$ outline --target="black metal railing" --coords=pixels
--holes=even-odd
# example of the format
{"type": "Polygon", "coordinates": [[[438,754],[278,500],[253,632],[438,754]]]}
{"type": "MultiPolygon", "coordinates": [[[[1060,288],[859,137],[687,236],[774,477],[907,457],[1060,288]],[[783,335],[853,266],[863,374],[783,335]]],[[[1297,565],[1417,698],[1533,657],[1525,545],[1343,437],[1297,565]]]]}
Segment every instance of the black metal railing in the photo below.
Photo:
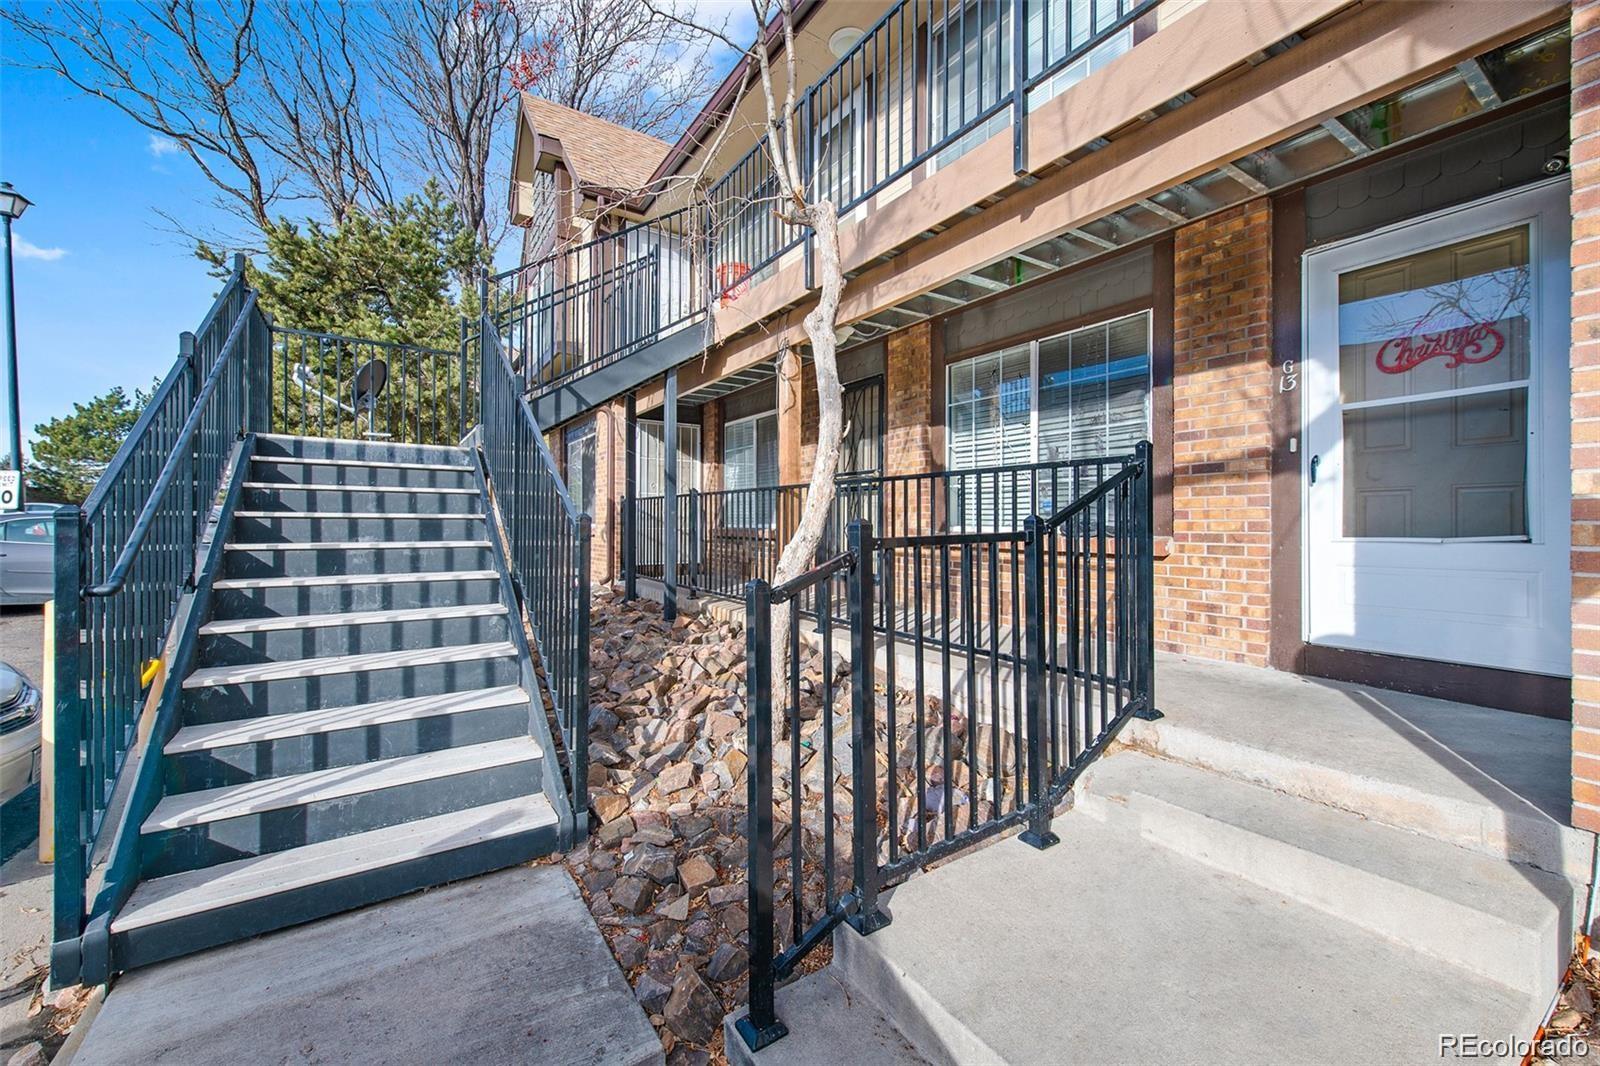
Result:
{"type": "Polygon", "coordinates": [[[520,375],[513,369],[487,317],[483,321],[479,379],[482,390],[481,448],[508,561],[531,628],[551,716],[560,735],[562,767],[578,840],[586,833],[588,804],[587,751],[589,691],[590,566],[591,521],[574,504],[526,400],[520,375]]]}
{"type": "Polygon", "coordinates": [[[272,326],[273,381],[272,431],[287,434],[419,444],[456,445],[477,420],[477,389],[470,379],[465,328],[455,351],[306,330],[272,326]]]}
{"type": "Polygon", "coordinates": [[[1068,790],[1131,715],[1154,717],[1154,613],[1151,450],[1147,442],[1129,460],[1107,460],[1107,473],[1048,516],[1027,515],[1015,529],[875,537],[869,520],[851,519],[845,552],[781,587],[753,579],[746,592],[747,645],[750,1010],[738,1029],[756,1050],[787,1032],[775,1013],[775,987],[843,921],[868,934],[888,921],[877,906],[877,894],[929,864],[1012,828],[1041,849],[1056,842],[1050,820],[1068,790]],[[835,754],[835,634],[839,599],[848,606],[849,751],[835,754]],[[792,604],[785,633],[773,633],[774,605],[792,604]],[[835,854],[834,834],[851,842],[848,871],[835,854]]]}
{"type": "MultiPolygon", "coordinates": [[[[1156,0],[898,0],[829,71],[803,93],[795,111],[801,172],[813,197],[830,199],[842,217],[923,166],[941,166],[1010,124],[1016,170],[1024,172],[1028,109],[1086,68],[1092,51],[1132,32],[1133,23],[1156,6],[1156,0]]],[[[808,286],[814,281],[810,231],[782,221],[772,153],[764,136],[707,189],[703,201],[557,251],[493,277],[486,303],[509,357],[531,392],[542,392],[640,349],[773,275],[786,257],[805,263],[808,286]]]]}
{"type": "Polygon", "coordinates": [[[603,367],[701,316],[712,286],[706,247],[708,216],[703,207],[681,209],[643,223],[633,224],[489,278],[482,300],[508,358],[529,391],[540,391],[603,367]]]}
{"type": "MultiPolygon", "coordinates": [[[[270,389],[269,328],[238,260],[200,329],[180,336],[180,354],[81,509],[67,507],[56,512],[54,634],[56,660],[55,745],[55,802],[54,943],[74,946],[84,932],[90,858],[106,824],[107,812],[134,743],[147,694],[147,665],[161,658],[181,596],[194,585],[198,555],[215,498],[235,448],[247,433],[267,428],[270,389]]],[[[57,966],[60,973],[76,973],[75,965],[57,966]]]]}

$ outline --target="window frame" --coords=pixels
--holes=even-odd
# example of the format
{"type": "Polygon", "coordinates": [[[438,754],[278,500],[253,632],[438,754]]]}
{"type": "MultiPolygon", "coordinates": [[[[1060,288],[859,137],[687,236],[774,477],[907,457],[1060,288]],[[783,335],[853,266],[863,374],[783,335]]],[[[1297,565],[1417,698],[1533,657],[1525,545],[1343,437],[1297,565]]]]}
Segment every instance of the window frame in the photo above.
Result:
{"type": "MultiPolygon", "coordinates": [[[[781,487],[781,478],[768,485],[760,485],[760,420],[772,419],[774,449],[780,448],[777,420],[778,413],[776,407],[727,421],[722,426],[720,463],[722,491],[727,494],[752,492],[763,489],[773,490],[772,513],[764,518],[754,517],[749,521],[725,518],[723,523],[730,529],[745,531],[756,531],[776,528],[776,490],[781,487]],[[728,445],[731,432],[736,428],[752,424],[753,480],[758,483],[742,486],[729,486],[730,463],[728,457],[728,445]]],[[[726,515],[729,509],[727,495],[722,512],[726,515]]]]}

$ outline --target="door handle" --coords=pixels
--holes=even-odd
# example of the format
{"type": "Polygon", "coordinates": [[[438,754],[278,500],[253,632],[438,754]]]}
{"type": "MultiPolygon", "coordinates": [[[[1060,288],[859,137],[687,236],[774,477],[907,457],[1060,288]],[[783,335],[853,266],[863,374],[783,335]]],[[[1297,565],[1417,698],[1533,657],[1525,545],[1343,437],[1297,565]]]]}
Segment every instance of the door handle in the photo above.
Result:
{"type": "Polygon", "coordinates": [[[1320,454],[1309,457],[1309,481],[1311,485],[1315,485],[1317,481],[1318,470],[1320,463],[1320,454]]]}

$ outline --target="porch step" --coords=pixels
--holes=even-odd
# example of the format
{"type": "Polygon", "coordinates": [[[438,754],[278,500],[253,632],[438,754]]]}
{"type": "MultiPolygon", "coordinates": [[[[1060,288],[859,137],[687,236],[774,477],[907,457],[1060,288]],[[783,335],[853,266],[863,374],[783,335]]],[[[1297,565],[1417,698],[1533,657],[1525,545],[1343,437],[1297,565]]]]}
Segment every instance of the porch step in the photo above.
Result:
{"type": "Polygon", "coordinates": [[[321,842],[142,881],[110,926],[118,957],[130,968],[352,909],[409,892],[524,862],[555,850],[558,840],[558,817],[545,796],[532,793],[321,842]]]}
{"type": "MultiPolygon", "coordinates": [[[[834,970],[855,995],[869,997],[930,1063],[1178,1062],[1219,1066],[1262,1060],[1264,1047],[1273,1061],[1331,1063],[1438,1061],[1441,1033],[1532,1035],[1549,1002],[1484,978],[1145,839],[1126,822],[1101,822],[1078,811],[1054,819],[1061,843],[1040,852],[1013,838],[979,849],[896,887],[887,903],[893,923],[865,938],[844,925],[834,934],[834,970]]],[[[784,1062],[781,1041],[755,1060],[784,1062]]],[[[812,1017],[785,1017],[789,1026],[827,1024],[812,1017]]]]}
{"type": "Polygon", "coordinates": [[[242,545],[260,542],[274,543],[293,540],[351,541],[372,542],[403,540],[483,540],[485,530],[484,515],[475,513],[442,515],[436,512],[393,513],[325,510],[310,512],[274,511],[239,511],[234,514],[234,541],[242,545]]]}
{"type": "Polygon", "coordinates": [[[1131,752],[1118,752],[1091,767],[1080,786],[1077,806],[1086,814],[1128,827],[1147,840],[1488,979],[1545,999],[1553,995],[1569,953],[1583,889],[1562,877],[1371,821],[1358,815],[1184,765],[1131,752]]]}
{"type": "Polygon", "coordinates": [[[301,457],[256,457],[251,463],[250,480],[254,482],[294,485],[403,486],[420,489],[474,487],[472,468],[460,464],[392,462],[345,458],[301,457]]]}
{"type": "Polygon", "coordinates": [[[169,795],[160,800],[140,828],[146,876],[159,877],[256,855],[274,853],[539,792],[543,749],[525,734],[506,739],[278,777],[255,778],[232,785],[169,795]]]}
{"type": "Polygon", "coordinates": [[[481,503],[477,487],[443,488],[420,488],[401,486],[292,485],[261,482],[246,482],[242,487],[241,508],[246,511],[333,512],[376,512],[388,514],[411,514],[431,512],[435,514],[476,514],[481,503]]]}
{"type": "Polygon", "coordinates": [[[503,642],[509,635],[509,613],[501,603],[467,603],[454,606],[257,618],[238,618],[213,621],[199,627],[201,661],[214,666],[359,654],[453,645],[503,642]]]}
{"type": "Polygon", "coordinates": [[[1255,785],[1357,814],[1379,823],[1588,883],[1596,838],[1570,825],[1570,726],[1567,722],[1407,694],[1308,678],[1277,671],[1158,655],[1157,705],[1166,715],[1156,722],[1133,720],[1120,736],[1130,745],[1160,757],[1214,771],[1255,785]]]}
{"type": "Polygon", "coordinates": [[[384,462],[408,465],[427,464],[458,466],[470,469],[473,462],[466,449],[451,446],[406,444],[391,442],[262,434],[257,436],[254,458],[266,460],[276,458],[305,459],[346,459],[363,463],[384,462]]]}

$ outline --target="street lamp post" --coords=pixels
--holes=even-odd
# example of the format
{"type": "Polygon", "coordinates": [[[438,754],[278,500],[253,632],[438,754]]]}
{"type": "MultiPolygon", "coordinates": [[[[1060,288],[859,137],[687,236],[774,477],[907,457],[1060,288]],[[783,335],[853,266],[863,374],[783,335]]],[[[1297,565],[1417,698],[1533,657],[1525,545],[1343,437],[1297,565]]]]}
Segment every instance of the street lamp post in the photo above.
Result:
{"type": "MultiPolygon", "coordinates": [[[[31,203],[26,197],[15,191],[9,182],[0,182],[0,226],[3,230],[4,257],[6,354],[8,386],[9,453],[10,469],[17,471],[20,477],[22,469],[22,454],[13,262],[12,257],[12,222],[22,216],[31,203]]],[[[19,483],[19,510],[25,501],[25,487],[19,483]]]]}

